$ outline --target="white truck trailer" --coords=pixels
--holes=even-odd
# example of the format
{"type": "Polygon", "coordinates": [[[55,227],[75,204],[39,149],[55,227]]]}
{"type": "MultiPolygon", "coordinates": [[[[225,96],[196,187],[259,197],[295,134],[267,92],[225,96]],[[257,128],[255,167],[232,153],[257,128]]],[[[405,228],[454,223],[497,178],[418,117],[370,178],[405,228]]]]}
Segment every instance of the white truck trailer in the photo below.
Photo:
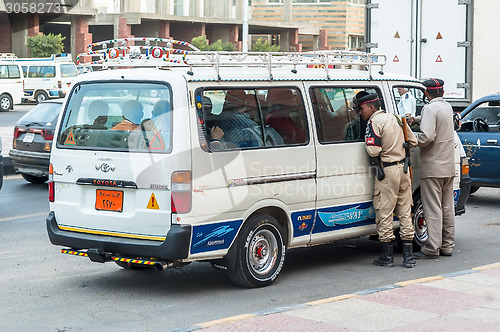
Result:
{"type": "Polygon", "coordinates": [[[458,112],[474,100],[488,94],[500,93],[500,61],[495,57],[500,51],[500,44],[498,34],[500,30],[500,20],[496,17],[500,11],[500,1],[496,0],[367,0],[366,9],[366,31],[365,38],[367,51],[387,55],[387,63],[384,69],[388,72],[410,75],[423,80],[435,77],[442,78],[445,82],[445,97],[458,112]]]}

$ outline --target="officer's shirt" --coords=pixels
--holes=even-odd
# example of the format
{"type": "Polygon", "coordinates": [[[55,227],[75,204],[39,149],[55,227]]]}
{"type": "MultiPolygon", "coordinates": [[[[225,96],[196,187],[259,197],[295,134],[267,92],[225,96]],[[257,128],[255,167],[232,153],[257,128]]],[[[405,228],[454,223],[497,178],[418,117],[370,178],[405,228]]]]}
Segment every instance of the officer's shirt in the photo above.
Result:
{"type": "MultiPolygon", "coordinates": [[[[366,149],[369,155],[373,157],[376,157],[380,155],[382,162],[394,162],[403,160],[405,157],[405,151],[403,146],[404,140],[403,130],[395,115],[389,114],[382,110],[379,110],[372,115],[368,121],[365,135],[366,149]]],[[[408,139],[411,147],[417,146],[417,139],[410,129],[407,125],[408,139]]]]}

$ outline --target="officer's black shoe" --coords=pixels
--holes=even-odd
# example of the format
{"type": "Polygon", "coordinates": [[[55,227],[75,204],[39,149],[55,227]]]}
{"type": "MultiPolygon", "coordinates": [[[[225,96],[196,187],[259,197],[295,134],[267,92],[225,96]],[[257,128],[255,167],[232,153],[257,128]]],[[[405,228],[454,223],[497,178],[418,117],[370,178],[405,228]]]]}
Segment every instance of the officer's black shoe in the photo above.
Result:
{"type": "Polygon", "coordinates": [[[410,240],[403,240],[403,266],[406,268],[412,268],[416,265],[416,261],[413,255],[413,250],[412,241],[410,240]]]}
{"type": "Polygon", "coordinates": [[[413,255],[415,259],[435,259],[439,258],[439,255],[429,255],[422,252],[423,251],[419,251],[413,254],[413,255]]]}
{"type": "Polygon", "coordinates": [[[372,263],[378,266],[388,267],[392,267],[394,266],[393,259],[393,246],[392,242],[383,242],[382,245],[382,253],[379,258],[375,259],[372,263]]]}

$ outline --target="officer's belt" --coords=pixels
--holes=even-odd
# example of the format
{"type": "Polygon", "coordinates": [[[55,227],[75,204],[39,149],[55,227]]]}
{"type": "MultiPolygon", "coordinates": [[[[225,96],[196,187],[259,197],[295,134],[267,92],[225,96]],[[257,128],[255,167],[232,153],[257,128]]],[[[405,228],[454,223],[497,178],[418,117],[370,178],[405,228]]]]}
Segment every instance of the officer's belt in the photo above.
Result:
{"type": "Polygon", "coordinates": [[[404,164],[405,160],[406,159],[404,159],[400,161],[390,162],[384,162],[382,163],[383,167],[388,167],[399,164],[404,164]]]}

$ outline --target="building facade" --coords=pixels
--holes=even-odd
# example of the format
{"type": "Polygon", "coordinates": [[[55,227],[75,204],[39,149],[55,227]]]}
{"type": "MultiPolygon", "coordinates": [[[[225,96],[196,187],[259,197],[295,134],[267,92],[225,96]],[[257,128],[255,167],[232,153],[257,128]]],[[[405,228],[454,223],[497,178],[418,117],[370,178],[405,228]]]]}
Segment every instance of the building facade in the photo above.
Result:
{"type": "MultiPolygon", "coordinates": [[[[59,33],[66,37],[65,44],[65,52],[72,53],[74,58],[79,54],[87,51],[87,45],[93,42],[119,38],[142,37],[155,37],[176,39],[190,42],[193,37],[205,35],[209,41],[232,42],[237,49],[241,49],[244,0],[78,0],[59,0],[63,5],[59,13],[35,12],[14,12],[11,7],[6,7],[8,0],[0,3],[0,53],[13,53],[20,57],[28,57],[29,53],[26,47],[27,38],[38,34],[59,33]]],[[[295,51],[300,49],[299,34],[304,33],[314,36],[318,39],[319,29],[291,21],[271,21],[255,20],[250,17],[248,24],[250,34],[260,35],[279,36],[280,51],[295,51]]]]}
{"type": "Polygon", "coordinates": [[[320,30],[319,38],[305,33],[299,35],[299,42],[302,46],[302,50],[307,51],[324,48],[324,44],[330,49],[364,50],[365,1],[366,0],[252,0],[252,18],[257,21],[276,22],[292,22],[305,24],[309,27],[314,27],[320,30]]]}

